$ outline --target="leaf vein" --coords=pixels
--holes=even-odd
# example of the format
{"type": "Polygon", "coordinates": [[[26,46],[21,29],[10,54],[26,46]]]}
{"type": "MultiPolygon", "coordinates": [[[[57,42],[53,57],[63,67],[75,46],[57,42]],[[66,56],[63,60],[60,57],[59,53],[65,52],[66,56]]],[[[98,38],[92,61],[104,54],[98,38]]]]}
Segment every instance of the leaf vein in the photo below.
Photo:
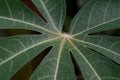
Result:
{"type": "Polygon", "coordinates": [[[93,11],[98,1],[99,0],[96,0],[96,1],[92,8],[91,9],[90,14],[88,20],[87,29],[89,29],[91,19],[93,11]]]}
{"type": "Polygon", "coordinates": [[[53,26],[58,33],[61,33],[57,28],[54,22],[53,23],[53,19],[52,19],[50,14],[47,9],[43,1],[41,0],[40,1],[47,15],[50,20],[51,25],[53,26]]]}
{"type": "Polygon", "coordinates": [[[12,56],[1,62],[0,61],[0,66],[10,60],[17,56],[18,56],[22,53],[28,50],[41,44],[48,43],[46,42],[51,42],[60,38],[61,37],[57,37],[57,38],[50,39],[45,41],[40,42],[30,46],[29,47],[22,50],[16,54],[12,56]]]}
{"type": "Polygon", "coordinates": [[[53,34],[57,34],[58,33],[54,33],[54,32],[44,28],[41,26],[27,22],[20,20],[15,19],[13,18],[9,18],[1,16],[0,15],[0,19],[10,20],[13,21],[26,24],[30,25],[43,30],[53,34]]]}
{"type": "Polygon", "coordinates": [[[105,22],[106,14],[111,2],[111,0],[109,0],[109,1],[105,9],[104,15],[103,22],[105,22]]]}
{"type": "Polygon", "coordinates": [[[11,19],[13,17],[10,7],[7,1],[8,0],[5,0],[5,2],[8,8],[10,15],[11,19]]]}
{"type": "Polygon", "coordinates": [[[119,20],[120,18],[120,17],[116,18],[115,18],[111,20],[105,22],[97,25],[88,29],[85,30],[79,33],[73,34],[72,37],[74,37],[82,34],[93,29],[101,26],[112,22],[115,21],[119,20]]]}
{"type": "Polygon", "coordinates": [[[68,39],[68,40],[71,45],[79,54],[79,55],[83,56],[82,57],[92,70],[98,79],[99,80],[101,80],[100,76],[98,74],[90,63],[86,58],[77,47],[73,44],[71,40],[68,39]]]}
{"type": "Polygon", "coordinates": [[[57,75],[60,62],[60,60],[63,48],[65,41],[64,37],[63,39],[60,46],[58,54],[57,62],[55,72],[54,79],[52,80],[57,80],[57,75]]]}

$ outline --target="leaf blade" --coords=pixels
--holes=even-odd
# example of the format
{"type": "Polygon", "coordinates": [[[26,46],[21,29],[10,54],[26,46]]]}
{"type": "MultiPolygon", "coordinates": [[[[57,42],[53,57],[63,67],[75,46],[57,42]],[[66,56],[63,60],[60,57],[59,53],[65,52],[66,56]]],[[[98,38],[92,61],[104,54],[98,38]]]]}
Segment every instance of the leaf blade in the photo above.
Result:
{"type": "Polygon", "coordinates": [[[97,51],[102,54],[108,57],[119,64],[120,64],[119,59],[120,61],[120,52],[119,48],[120,44],[120,38],[118,37],[104,36],[100,35],[102,36],[85,36],[82,38],[81,39],[79,38],[80,39],[75,41],[80,42],[82,43],[80,44],[84,44],[83,45],[88,47],[96,51],[97,51]]]}
{"type": "Polygon", "coordinates": [[[64,48],[65,47],[67,46],[66,43],[64,45],[64,40],[61,40],[61,38],[58,42],[57,40],[53,46],[53,48],[50,52],[44,59],[41,64],[40,64],[36,70],[33,74],[31,78],[31,80],[37,80],[35,79],[42,80],[49,80],[47,79],[52,80],[64,80],[62,79],[69,80],[76,80],[74,73],[74,70],[72,62],[70,57],[69,50],[68,48],[64,48]],[[62,51],[62,46],[64,49],[62,51]]]}
{"type": "Polygon", "coordinates": [[[51,27],[52,25],[53,29],[60,33],[60,32],[62,29],[63,24],[64,22],[66,10],[65,0],[59,0],[61,1],[55,0],[32,0],[32,1],[36,6],[45,18],[47,20],[51,27]],[[59,8],[59,12],[58,10],[59,8]]]}
{"type": "Polygon", "coordinates": [[[0,60],[1,58],[0,65],[0,78],[4,80],[6,79],[10,79],[10,77],[12,77],[15,72],[20,68],[28,61],[30,60],[38,54],[43,50],[48,47],[50,46],[51,42],[57,39],[58,38],[52,39],[52,37],[45,37],[45,35],[43,36],[33,36],[29,35],[31,36],[26,36],[16,37],[9,39],[0,39],[0,41],[3,43],[0,43],[0,60]],[[13,66],[9,68],[11,69],[7,68],[8,66],[6,65],[10,65],[9,64],[13,66]],[[6,67],[8,70],[10,72],[7,72],[5,71],[6,67]],[[45,40],[45,41],[43,40],[47,38],[49,40],[45,40]],[[10,46],[7,46],[8,44],[9,43],[10,46]],[[14,46],[12,46],[12,45],[14,42],[14,46]],[[12,52],[12,54],[8,53],[11,52],[12,52]],[[22,56],[22,60],[21,58],[22,56]],[[3,73],[5,74],[2,74],[3,73]]]}
{"type": "MultiPolygon", "coordinates": [[[[73,43],[70,39],[69,42],[73,48],[71,49],[74,49],[82,58],[86,63],[86,65],[87,63],[90,69],[90,71],[91,69],[93,73],[91,74],[94,74],[96,78],[96,80],[101,80],[100,76],[98,74],[90,63],[87,59],[81,52],[73,43]]],[[[80,57],[79,56],[79,58],[80,58],[80,57]]],[[[82,60],[81,59],[81,61],[82,61],[82,60]]],[[[78,62],[78,64],[79,64],[79,63],[78,62]]]]}
{"type": "Polygon", "coordinates": [[[78,54],[72,49],[71,51],[72,51],[74,56],[78,63],[78,64],[82,71],[83,75],[85,79],[86,80],[109,80],[107,79],[112,80],[116,79],[114,80],[116,80],[120,78],[119,73],[120,75],[119,70],[120,72],[120,67],[107,58],[103,56],[98,53],[95,53],[97,52],[91,50],[87,48],[85,48],[80,45],[78,48],[84,56],[88,61],[90,65],[94,68],[95,72],[99,75],[100,78],[99,79],[97,78],[96,77],[89,68],[87,63],[80,58],[79,56],[82,56],[78,54]]]}
{"type": "Polygon", "coordinates": [[[75,17],[72,22],[71,27],[70,33],[74,35],[72,36],[75,36],[86,33],[96,32],[103,31],[107,30],[120,28],[119,26],[120,16],[120,5],[119,7],[120,1],[118,0],[115,1],[111,0],[105,0],[107,1],[101,0],[91,0],[83,9],[82,8],[80,12],[78,12],[78,13],[75,17]]]}
{"type": "Polygon", "coordinates": [[[0,29],[24,29],[31,30],[39,32],[48,32],[52,33],[53,32],[51,28],[47,26],[49,25],[48,24],[44,22],[41,18],[25,6],[21,1],[15,0],[12,2],[9,0],[1,0],[0,3],[0,8],[1,6],[0,13],[0,22],[1,26],[0,24],[0,29]]]}

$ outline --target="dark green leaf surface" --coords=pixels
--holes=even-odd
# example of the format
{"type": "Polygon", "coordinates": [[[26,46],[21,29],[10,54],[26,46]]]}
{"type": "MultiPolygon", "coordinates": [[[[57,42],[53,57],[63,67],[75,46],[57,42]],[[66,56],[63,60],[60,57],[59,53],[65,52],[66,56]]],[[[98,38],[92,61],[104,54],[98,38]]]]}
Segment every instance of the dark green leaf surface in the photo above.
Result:
{"type": "Polygon", "coordinates": [[[48,54],[47,54],[39,65],[29,79],[32,80],[77,80],[74,68],[70,54],[71,51],[71,53],[75,59],[80,69],[85,80],[120,80],[120,37],[113,37],[106,35],[89,35],[87,34],[97,32],[120,28],[120,0],[90,0],[87,5],[80,10],[74,18],[71,24],[70,29],[70,34],[66,34],[62,33],[62,29],[65,17],[66,8],[65,1],[66,0],[32,0],[33,3],[43,15],[47,22],[46,22],[39,17],[32,11],[28,8],[19,0],[0,0],[0,29],[23,29],[30,30],[38,32],[42,32],[42,34],[36,35],[22,35],[10,37],[1,37],[0,40],[0,80],[10,80],[13,75],[22,67],[28,62],[38,55],[44,50],[49,47],[52,46],[52,48],[48,54]]]}
{"type": "Polygon", "coordinates": [[[119,26],[120,20],[120,0],[91,0],[86,6],[79,11],[73,20],[70,27],[71,28],[70,31],[71,34],[75,34],[73,35],[75,36],[85,33],[90,33],[108,30],[113,29],[120,28],[120,24],[119,26]]]}
{"type": "Polygon", "coordinates": [[[47,80],[45,79],[50,80],[73,80],[77,79],[75,77],[74,70],[71,59],[70,60],[71,56],[70,58],[69,48],[66,46],[69,44],[64,44],[65,41],[63,40],[62,40],[55,42],[55,44],[53,46],[53,48],[48,55],[47,55],[43,61],[36,70],[33,75],[31,79],[32,80],[37,80],[35,79],[42,80],[47,80]]]}
{"type": "Polygon", "coordinates": [[[66,7],[65,4],[65,0],[51,0],[53,1],[49,0],[32,0],[32,1],[36,6],[45,18],[48,22],[50,26],[52,26],[54,31],[55,29],[58,33],[59,32],[63,29],[62,28],[65,16],[66,7]]]}
{"type": "Polygon", "coordinates": [[[86,80],[119,80],[120,78],[119,71],[120,73],[120,67],[107,59],[107,58],[101,55],[100,55],[93,51],[83,47],[79,46],[80,47],[76,47],[73,51],[72,49],[73,53],[73,55],[74,55],[79,65],[79,67],[81,67],[82,72],[85,79],[86,80]]]}
{"type": "Polygon", "coordinates": [[[41,19],[34,13],[26,7],[25,6],[20,0],[13,0],[15,1],[7,0],[0,0],[0,9],[1,7],[0,12],[0,29],[24,29],[36,31],[41,32],[49,31],[48,32],[51,30],[51,31],[54,30],[50,28],[50,26],[41,19]]]}
{"type": "Polygon", "coordinates": [[[11,76],[20,68],[27,62],[29,61],[43,50],[51,45],[52,41],[53,43],[55,39],[56,40],[58,38],[48,38],[50,37],[43,35],[45,36],[35,36],[29,35],[31,36],[22,36],[10,38],[2,39],[0,39],[1,44],[0,42],[0,72],[1,76],[0,74],[0,79],[6,80],[10,79],[11,76]]]}
{"type": "Polygon", "coordinates": [[[95,50],[104,55],[108,57],[113,60],[119,64],[120,64],[120,38],[118,37],[103,36],[85,36],[81,38],[79,36],[79,40],[76,39],[75,41],[76,41],[83,44],[85,46],[95,50]]]}

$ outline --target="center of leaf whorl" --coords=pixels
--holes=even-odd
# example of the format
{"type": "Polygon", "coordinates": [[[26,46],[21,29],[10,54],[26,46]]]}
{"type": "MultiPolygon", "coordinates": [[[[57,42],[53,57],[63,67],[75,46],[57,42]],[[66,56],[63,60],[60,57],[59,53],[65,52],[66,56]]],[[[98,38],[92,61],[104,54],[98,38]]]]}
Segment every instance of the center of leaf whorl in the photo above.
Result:
{"type": "Polygon", "coordinates": [[[71,38],[71,36],[67,34],[62,34],[61,36],[66,39],[67,39],[71,38]]]}

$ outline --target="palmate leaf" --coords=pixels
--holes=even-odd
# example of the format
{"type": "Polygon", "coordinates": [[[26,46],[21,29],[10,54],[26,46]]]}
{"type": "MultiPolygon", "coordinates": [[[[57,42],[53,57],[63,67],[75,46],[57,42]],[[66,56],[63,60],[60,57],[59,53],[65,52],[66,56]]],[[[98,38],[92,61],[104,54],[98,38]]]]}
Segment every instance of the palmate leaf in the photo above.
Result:
{"type": "Polygon", "coordinates": [[[120,42],[120,38],[118,37],[105,36],[97,35],[88,35],[86,34],[103,31],[107,30],[120,28],[120,0],[92,0],[84,7],[80,10],[74,18],[71,24],[69,34],[64,34],[62,31],[62,27],[64,22],[65,16],[65,0],[32,0],[33,3],[43,15],[47,22],[46,22],[39,17],[33,12],[26,7],[20,0],[0,0],[0,29],[25,29],[43,33],[39,35],[22,35],[11,37],[3,38],[2,36],[0,39],[0,80],[10,80],[11,78],[19,69],[36,56],[42,51],[48,47],[52,46],[52,48],[48,54],[47,54],[34,72],[30,78],[30,80],[77,80],[77,79],[74,72],[74,67],[72,61],[72,59],[70,53],[72,54],[82,72],[83,76],[85,80],[119,80],[120,78],[120,42]]]}

